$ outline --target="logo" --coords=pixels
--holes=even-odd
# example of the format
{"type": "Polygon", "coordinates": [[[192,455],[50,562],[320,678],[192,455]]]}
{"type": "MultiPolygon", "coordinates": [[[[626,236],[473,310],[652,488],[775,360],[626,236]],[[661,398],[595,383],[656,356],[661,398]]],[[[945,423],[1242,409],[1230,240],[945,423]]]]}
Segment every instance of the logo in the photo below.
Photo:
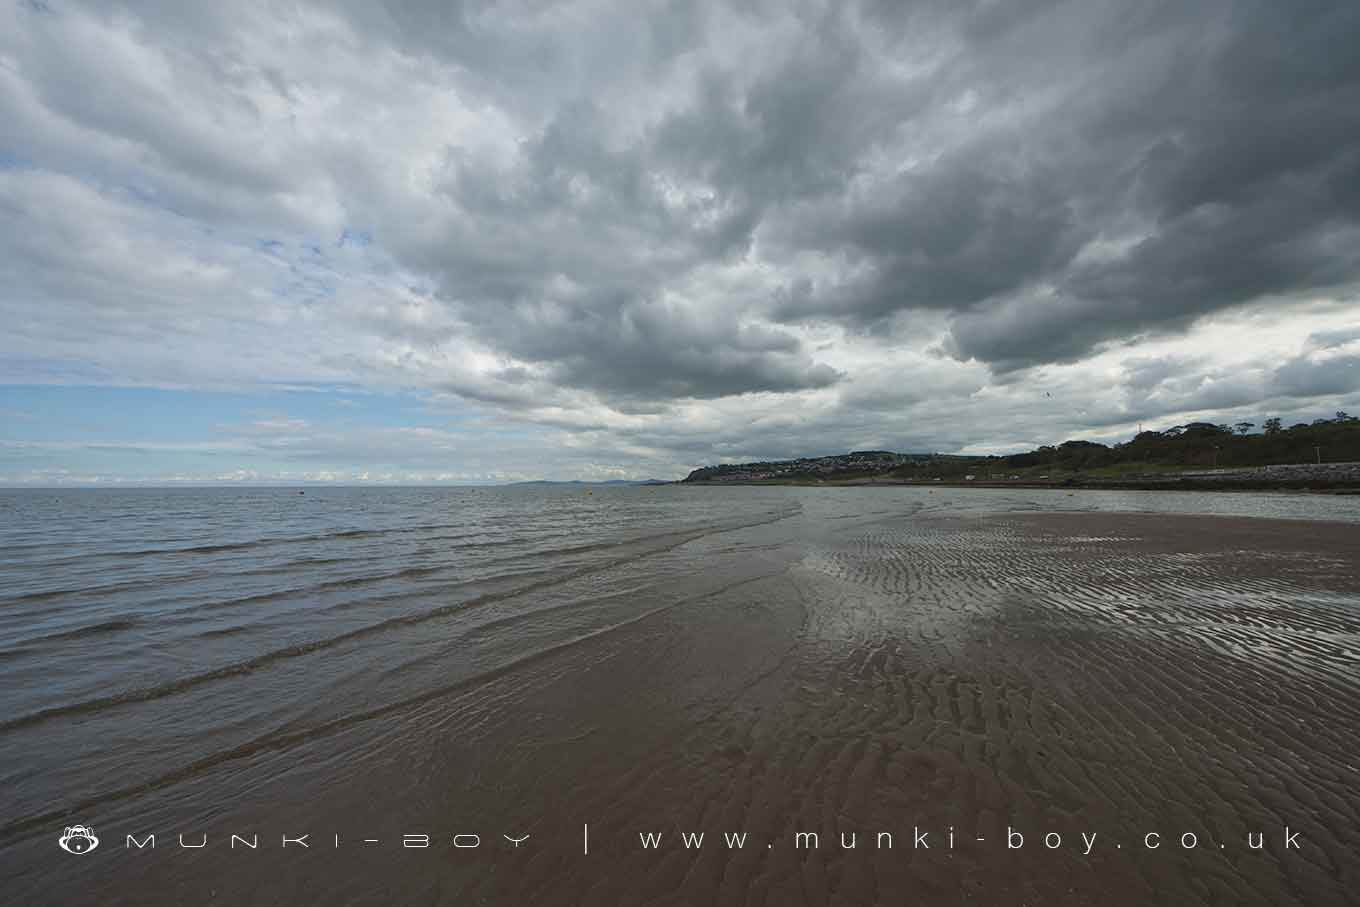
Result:
{"type": "Polygon", "coordinates": [[[90,852],[98,847],[99,840],[94,834],[92,828],[80,825],[65,828],[58,842],[60,847],[67,852],[75,854],[82,854],[90,852]]]}

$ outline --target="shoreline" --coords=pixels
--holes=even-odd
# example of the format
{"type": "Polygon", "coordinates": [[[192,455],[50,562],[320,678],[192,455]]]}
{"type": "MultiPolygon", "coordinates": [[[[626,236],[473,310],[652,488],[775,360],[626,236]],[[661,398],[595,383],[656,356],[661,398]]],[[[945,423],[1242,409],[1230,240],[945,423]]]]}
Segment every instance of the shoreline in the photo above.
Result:
{"type": "Polygon", "coordinates": [[[725,486],[859,487],[986,488],[1013,489],[1175,491],[1209,492],[1267,492],[1344,495],[1360,495],[1360,483],[1293,480],[1278,481],[1189,478],[1121,480],[1117,479],[1069,479],[1049,481],[1012,480],[960,481],[955,480],[929,481],[871,477],[845,479],[771,480],[692,481],[682,480],[668,484],[680,486],[720,487],[725,486]]]}
{"type": "Polygon", "coordinates": [[[1338,494],[1360,494],[1360,461],[1344,461],[1215,467],[1211,469],[1081,468],[1057,468],[1045,466],[1013,467],[992,463],[978,463],[944,469],[938,464],[915,467],[842,462],[834,457],[811,461],[789,461],[773,464],[745,464],[697,469],[678,484],[724,485],[729,484],[818,486],[865,485],[1019,488],[1087,488],[1111,490],[1228,491],[1277,491],[1338,494]]]}

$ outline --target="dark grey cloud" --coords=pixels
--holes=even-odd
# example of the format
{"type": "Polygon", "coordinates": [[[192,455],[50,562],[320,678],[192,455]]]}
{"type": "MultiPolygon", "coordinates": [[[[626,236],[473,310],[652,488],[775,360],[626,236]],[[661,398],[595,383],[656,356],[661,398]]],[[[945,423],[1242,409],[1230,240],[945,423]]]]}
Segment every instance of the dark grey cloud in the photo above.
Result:
{"type": "Polygon", "coordinates": [[[877,184],[873,193],[812,208],[781,234],[788,247],[837,254],[856,264],[853,277],[790,284],[774,309],[785,320],[820,316],[870,324],[903,309],[938,307],[957,312],[950,348],[959,357],[982,359],[1001,370],[1079,359],[1102,341],[1184,328],[1199,316],[1259,299],[1343,287],[1360,276],[1360,67],[1347,48],[1360,40],[1360,9],[1353,4],[1206,3],[1158,5],[1156,14],[1130,15],[1119,5],[1033,4],[1040,21],[1008,17],[995,28],[976,28],[977,8],[956,11],[964,48],[943,70],[941,95],[974,92],[976,135],[877,184]],[[989,129],[989,117],[1008,121],[989,129]]]}

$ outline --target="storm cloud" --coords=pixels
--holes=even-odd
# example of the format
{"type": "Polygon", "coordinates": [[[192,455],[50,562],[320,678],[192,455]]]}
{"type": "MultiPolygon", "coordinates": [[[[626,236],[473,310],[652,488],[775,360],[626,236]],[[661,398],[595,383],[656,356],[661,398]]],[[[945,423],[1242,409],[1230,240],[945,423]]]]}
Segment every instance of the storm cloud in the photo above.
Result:
{"type": "MultiPolygon", "coordinates": [[[[0,8],[0,314],[0,383],[219,389],[298,386],[416,395],[436,414],[525,426],[553,448],[642,474],[749,456],[790,456],[845,447],[987,451],[1119,433],[1144,420],[1323,413],[1360,404],[1355,333],[1360,327],[1360,8],[1352,2],[1213,0],[1128,5],[1111,0],[587,3],[369,2],[274,4],[25,0],[0,8]]],[[[315,424],[306,431],[308,458],[364,461],[363,443],[315,424]]],[[[434,422],[389,434],[418,446],[434,422]]],[[[436,460],[462,449],[442,434],[436,460]]],[[[548,453],[528,474],[556,469],[548,453]]]]}

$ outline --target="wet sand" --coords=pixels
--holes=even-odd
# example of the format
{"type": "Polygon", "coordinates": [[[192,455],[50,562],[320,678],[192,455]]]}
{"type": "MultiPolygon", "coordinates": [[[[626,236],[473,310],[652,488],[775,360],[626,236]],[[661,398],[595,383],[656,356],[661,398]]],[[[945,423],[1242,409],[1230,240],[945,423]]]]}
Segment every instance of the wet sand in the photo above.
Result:
{"type": "Polygon", "coordinates": [[[91,821],[105,836],[100,852],[75,859],[53,848],[46,828],[5,848],[14,903],[356,903],[556,905],[1175,904],[1350,904],[1360,879],[1360,527],[1336,523],[1154,514],[1013,514],[880,516],[795,528],[781,523],[703,540],[692,577],[673,579],[674,598],[620,627],[578,639],[506,670],[345,724],[310,731],[107,804],[91,821]],[[123,833],[158,833],[155,852],[127,851],[123,833]],[[260,834],[260,850],[229,849],[230,834],[260,834]],[[312,834],[308,851],[280,847],[280,835],[312,834]],[[429,849],[402,848],[405,834],[430,834],[429,849]],[[455,834],[478,834],[479,848],[452,847],[455,834]],[[209,847],[178,849],[177,832],[194,842],[207,833],[209,847]],[[797,846],[798,832],[817,832],[819,847],[797,846]],[[702,846],[685,848],[679,835],[703,832],[702,846]],[[639,833],[660,833],[659,847],[642,847],[639,833]],[[726,846],[725,833],[747,834],[741,849],[726,846]],[[1023,847],[1007,849],[1008,830],[1023,834],[1023,847]]]}

